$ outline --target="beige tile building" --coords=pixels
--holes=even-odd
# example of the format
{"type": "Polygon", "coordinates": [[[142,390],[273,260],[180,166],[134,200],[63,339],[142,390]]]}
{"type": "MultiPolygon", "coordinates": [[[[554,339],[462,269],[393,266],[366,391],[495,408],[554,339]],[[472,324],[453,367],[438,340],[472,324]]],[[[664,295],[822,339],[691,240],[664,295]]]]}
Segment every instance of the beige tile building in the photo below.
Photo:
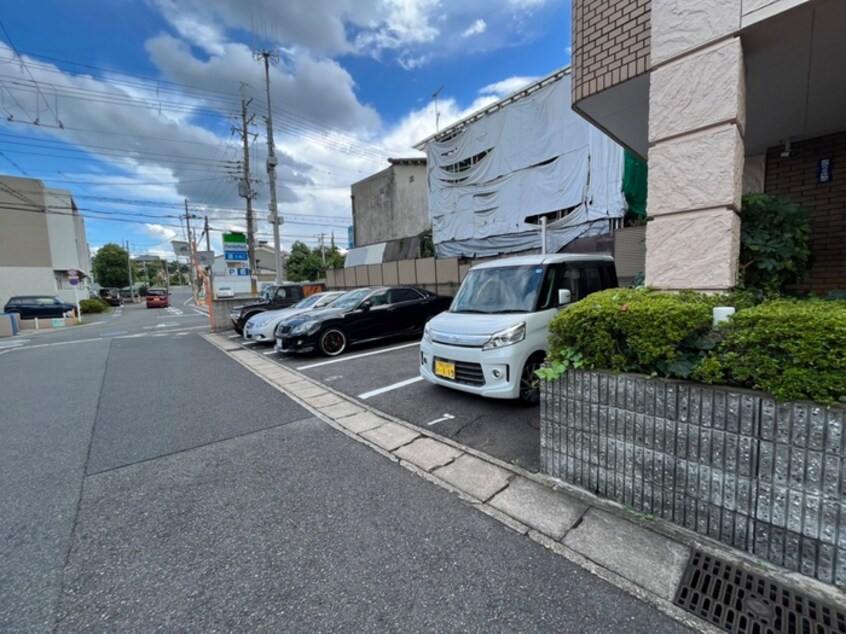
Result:
{"type": "Polygon", "coordinates": [[[809,289],[821,292],[846,286],[846,168],[841,157],[846,153],[846,35],[846,3],[841,0],[573,0],[573,108],[649,163],[649,182],[646,271],[646,284],[663,289],[725,290],[735,285],[738,269],[741,195],[748,190],[787,194],[810,211],[814,261],[809,289]]]}
{"type": "Polygon", "coordinates": [[[29,294],[55,295],[67,301],[74,301],[74,290],[68,280],[68,270],[77,270],[81,279],[79,289],[87,292],[91,274],[90,254],[83,219],[69,191],[47,188],[38,180],[0,175],[0,309],[11,296],[29,294]]]}

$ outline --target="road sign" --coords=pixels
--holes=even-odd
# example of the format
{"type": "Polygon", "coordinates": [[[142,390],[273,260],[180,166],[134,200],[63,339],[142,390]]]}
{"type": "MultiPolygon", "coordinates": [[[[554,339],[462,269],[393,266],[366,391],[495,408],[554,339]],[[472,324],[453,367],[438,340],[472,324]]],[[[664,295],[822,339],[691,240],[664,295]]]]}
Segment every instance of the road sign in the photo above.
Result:
{"type": "Polygon", "coordinates": [[[67,274],[68,278],[77,278],[78,276],[78,271],[75,269],[68,269],[67,274]]]}
{"type": "Polygon", "coordinates": [[[247,276],[251,273],[249,268],[238,268],[240,269],[236,269],[238,277],[239,276],[247,276]]]}
{"type": "Polygon", "coordinates": [[[69,277],[69,280],[68,280],[71,286],[77,286],[79,283],[79,279],[76,277],[69,277]]]}
{"type": "Polygon", "coordinates": [[[175,240],[171,242],[176,256],[190,257],[190,248],[188,242],[184,241],[179,241],[175,240]]]}
{"type": "Polygon", "coordinates": [[[204,267],[213,266],[214,262],[214,251],[197,251],[197,258],[199,265],[204,267]]]}
{"type": "Polygon", "coordinates": [[[233,261],[248,261],[248,252],[232,252],[226,251],[224,255],[224,259],[228,262],[233,261]]]}

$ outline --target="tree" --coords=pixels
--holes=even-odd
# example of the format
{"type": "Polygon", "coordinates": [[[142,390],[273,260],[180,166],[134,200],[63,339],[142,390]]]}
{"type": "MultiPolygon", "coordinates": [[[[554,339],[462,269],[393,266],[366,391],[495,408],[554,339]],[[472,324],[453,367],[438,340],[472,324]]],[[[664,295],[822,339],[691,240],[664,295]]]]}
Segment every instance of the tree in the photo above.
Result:
{"type": "Polygon", "coordinates": [[[108,243],[98,250],[92,261],[92,266],[96,282],[102,287],[124,287],[129,285],[128,262],[128,252],[122,247],[113,243],[108,243]]]}
{"type": "Polygon", "coordinates": [[[344,264],[345,256],[333,245],[328,248],[324,247],[323,252],[319,246],[312,249],[298,240],[292,246],[286,261],[286,277],[292,281],[310,281],[324,278],[326,269],[341,268],[344,264]],[[323,261],[324,255],[326,261],[325,266],[323,261]]]}

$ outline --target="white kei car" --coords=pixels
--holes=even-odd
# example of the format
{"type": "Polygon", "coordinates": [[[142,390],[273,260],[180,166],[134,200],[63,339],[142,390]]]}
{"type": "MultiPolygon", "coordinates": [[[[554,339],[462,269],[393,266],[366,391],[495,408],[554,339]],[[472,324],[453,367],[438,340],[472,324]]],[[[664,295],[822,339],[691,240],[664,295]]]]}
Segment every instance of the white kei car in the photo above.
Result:
{"type": "Polygon", "coordinates": [[[218,288],[217,298],[231,298],[235,297],[234,290],[230,287],[226,286],[222,286],[218,288]]]}
{"type": "Polygon", "coordinates": [[[264,343],[274,343],[274,333],[279,322],[302,312],[325,307],[345,293],[345,291],[329,291],[310,295],[292,306],[283,309],[258,313],[247,321],[243,330],[243,337],[247,340],[264,343]]]}

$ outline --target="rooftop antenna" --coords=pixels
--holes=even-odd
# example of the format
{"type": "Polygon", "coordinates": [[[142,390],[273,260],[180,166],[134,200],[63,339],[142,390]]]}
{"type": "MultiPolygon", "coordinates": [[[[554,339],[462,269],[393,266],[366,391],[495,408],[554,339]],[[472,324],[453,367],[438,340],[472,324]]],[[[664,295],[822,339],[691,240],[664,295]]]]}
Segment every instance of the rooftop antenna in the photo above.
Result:
{"type": "Polygon", "coordinates": [[[444,86],[442,84],[432,95],[432,100],[433,98],[435,108],[436,128],[436,133],[439,132],[439,121],[440,115],[438,107],[438,98],[444,86]]]}

